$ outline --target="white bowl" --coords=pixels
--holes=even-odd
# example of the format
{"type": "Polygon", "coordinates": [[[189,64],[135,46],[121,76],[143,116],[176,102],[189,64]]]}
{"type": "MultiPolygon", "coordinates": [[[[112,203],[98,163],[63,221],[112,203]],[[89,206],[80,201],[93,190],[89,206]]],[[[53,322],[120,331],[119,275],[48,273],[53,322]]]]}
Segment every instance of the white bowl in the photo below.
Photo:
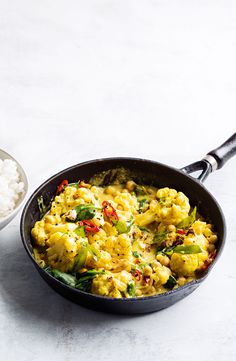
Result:
{"type": "Polygon", "coordinates": [[[21,180],[24,184],[24,192],[23,192],[18,200],[14,209],[10,214],[5,217],[1,218],[0,216],[0,230],[4,228],[16,215],[19,212],[20,208],[22,205],[28,190],[28,181],[25,173],[23,169],[16,159],[15,159],[10,155],[6,152],[1,149],[0,150],[0,159],[4,160],[5,159],[10,159],[16,162],[18,171],[20,176],[20,182],[21,180]]]}

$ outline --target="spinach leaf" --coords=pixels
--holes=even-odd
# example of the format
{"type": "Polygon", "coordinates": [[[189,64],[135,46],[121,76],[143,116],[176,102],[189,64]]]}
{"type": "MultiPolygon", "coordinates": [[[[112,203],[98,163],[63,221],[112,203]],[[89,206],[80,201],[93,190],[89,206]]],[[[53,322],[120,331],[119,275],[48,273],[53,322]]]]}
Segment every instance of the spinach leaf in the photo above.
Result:
{"type": "Polygon", "coordinates": [[[202,252],[201,248],[197,245],[190,245],[186,246],[182,245],[177,245],[179,246],[174,246],[166,248],[164,248],[158,253],[164,254],[170,256],[174,253],[185,254],[197,254],[202,252]]]}
{"type": "Polygon", "coordinates": [[[94,277],[98,274],[103,274],[106,272],[104,271],[98,271],[94,269],[95,270],[90,270],[86,272],[80,273],[82,274],[77,273],[77,276],[78,282],[77,282],[75,287],[81,290],[86,292],[90,292],[91,288],[92,281],[94,277]]]}
{"type": "Polygon", "coordinates": [[[187,254],[195,254],[200,253],[202,252],[201,248],[197,245],[189,245],[187,246],[180,245],[176,246],[173,250],[174,253],[187,254]]]}
{"type": "Polygon", "coordinates": [[[59,271],[59,270],[48,267],[47,266],[44,270],[48,273],[50,274],[57,279],[66,284],[72,287],[75,287],[76,283],[76,277],[70,274],[59,271]]]}
{"type": "Polygon", "coordinates": [[[75,259],[74,267],[74,271],[77,272],[83,267],[87,259],[88,250],[87,247],[82,247],[75,259]]]}
{"type": "Polygon", "coordinates": [[[177,283],[177,282],[174,276],[170,275],[168,280],[164,285],[164,287],[168,289],[172,289],[177,283]]]}
{"type": "Polygon", "coordinates": [[[127,292],[131,297],[135,297],[135,293],[136,289],[135,284],[132,280],[128,285],[127,288],[127,292]]]}
{"type": "Polygon", "coordinates": [[[136,251],[133,251],[132,253],[135,258],[139,258],[140,257],[140,253],[136,251]]]}
{"type": "Polygon", "coordinates": [[[197,208],[198,207],[194,207],[194,208],[190,215],[181,221],[177,226],[177,228],[181,229],[190,227],[195,220],[196,220],[197,208]]]}
{"type": "Polygon", "coordinates": [[[82,204],[75,207],[76,214],[77,212],[77,216],[76,220],[78,221],[92,219],[95,215],[96,210],[99,209],[92,204],[82,204]]]}

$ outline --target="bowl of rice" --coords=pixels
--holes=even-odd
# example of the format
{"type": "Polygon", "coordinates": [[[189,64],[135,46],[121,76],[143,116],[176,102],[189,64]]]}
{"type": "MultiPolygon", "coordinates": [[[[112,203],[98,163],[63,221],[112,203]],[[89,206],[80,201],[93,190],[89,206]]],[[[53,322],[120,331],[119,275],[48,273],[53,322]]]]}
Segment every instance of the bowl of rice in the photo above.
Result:
{"type": "Polygon", "coordinates": [[[6,152],[0,149],[0,230],[4,228],[17,214],[22,204],[27,192],[28,188],[28,183],[26,175],[23,169],[19,163],[11,156],[6,152]]]}

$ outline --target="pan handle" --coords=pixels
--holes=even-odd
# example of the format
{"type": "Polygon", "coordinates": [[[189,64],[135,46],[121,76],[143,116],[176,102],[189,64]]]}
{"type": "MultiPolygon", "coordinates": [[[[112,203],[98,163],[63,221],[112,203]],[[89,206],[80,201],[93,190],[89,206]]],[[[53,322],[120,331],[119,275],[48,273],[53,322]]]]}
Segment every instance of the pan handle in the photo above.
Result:
{"type": "Polygon", "coordinates": [[[228,160],[236,154],[236,134],[235,132],[232,136],[221,145],[215,149],[211,151],[206,155],[211,157],[215,158],[215,159],[217,163],[217,168],[215,169],[220,169],[228,160]]]}
{"type": "Polygon", "coordinates": [[[180,169],[185,173],[190,174],[197,171],[201,170],[202,171],[197,178],[202,183],[208,176],[212,172],[216,170],[221,168],[228,160],[236,154],[236,133],[235,133],[221,145],[215,149],[207,153],[207,155],[200,161],[195,162],[180,169]]]}

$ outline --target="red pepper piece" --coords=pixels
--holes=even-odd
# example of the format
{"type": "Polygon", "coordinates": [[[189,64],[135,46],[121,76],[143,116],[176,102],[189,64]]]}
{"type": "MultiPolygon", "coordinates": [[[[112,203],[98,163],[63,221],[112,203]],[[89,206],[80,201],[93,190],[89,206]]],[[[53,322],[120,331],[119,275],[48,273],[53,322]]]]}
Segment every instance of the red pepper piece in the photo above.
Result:
{"type": "Polygon", "coordinates": [[[176,231],[178,234],[185,235],[186,233],[187,232],[182,229],[179,229],[176,231]]]}
{"type": "Polygon", "coordinates": [[[102,205],[105,216],[110,220],[118,220],[119,218],[114,207],[112,206],[110,202],[106,201],[103,201],[102,205]]]}
{"type": "Polygon", "coordinates": [[[203,269],[204,271],[208,269],[210,265],[214,260],[216,256],[216,250],[212,251],[214,252],[209,253],[208,259],[204,261],[204,263],[202,267],[202,271],[203,269]]]}
{"type": "Polygon", "coordinates": [[[141,277],[141,272],[137,269],[133,269],[135,270],[131,270],[132,276],[138,281],[140,281],[141,277]]]}
{"type": "Polygon", "coordinates": [[[63,189],[68,186],[68,180],[63,180],[57,188],[57,192],[56,193],[57,195],[60,194],[63,189]]]}
{"type": "Polygon", "coordinates": [[[81,226],[85,226],[85,231],[92,233],[96,233],[100,231],[100,227],[96,226],[95,223],[89,220],[82,220],[84,221],[80,221],[79,224],[81,226]]]}

